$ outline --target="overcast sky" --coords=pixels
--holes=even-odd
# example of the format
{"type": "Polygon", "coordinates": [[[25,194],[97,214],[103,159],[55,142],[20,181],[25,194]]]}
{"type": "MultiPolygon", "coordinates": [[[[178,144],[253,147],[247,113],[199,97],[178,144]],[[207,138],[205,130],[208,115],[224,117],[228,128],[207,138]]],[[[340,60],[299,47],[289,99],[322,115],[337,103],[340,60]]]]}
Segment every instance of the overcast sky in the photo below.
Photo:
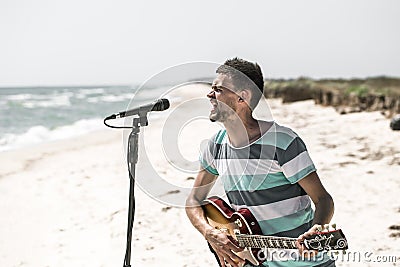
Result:
{"type": "Polygon", "coordinates": [[[360,77],[381,75],[400,76],[400,0],[383,0],[291,1],[178,1],[66,0],[0,0],[0,86],[120,84],[132,84],[141,83],[158,72],[173,65],[194,61],[222,62],[227,58],[237,56],[260,63],[266,78],[293,77],[306,76],[318,78],[325,77],[360,77]]]}

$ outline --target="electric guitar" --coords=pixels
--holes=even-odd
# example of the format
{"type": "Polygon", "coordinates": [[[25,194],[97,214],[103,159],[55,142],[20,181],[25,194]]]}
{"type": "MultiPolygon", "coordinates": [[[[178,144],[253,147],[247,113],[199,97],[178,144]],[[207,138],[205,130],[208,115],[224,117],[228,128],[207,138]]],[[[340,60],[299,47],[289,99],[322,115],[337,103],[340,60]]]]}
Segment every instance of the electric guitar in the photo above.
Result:
{"type": "MultiPolygon", "coordinates": [[[[244,208],[237,211],[233,210],[226,202],[218,197],[210,197],[204,201],[203,206],[204,212],[209,224],[218,229],[226,232],[228,236],[236,240],[240,247],[245,249],[236,253],[239,257],[248,261],[257,266],[264,262],[266,257],[260,257],[266,248],[291,249],[298,249],[296,245],[297,238],[293,238],[270,236],[263,235],[260,227],[257,221],[248,209],[244,208]]],[[[348,247],[347,240],[340,229],[324,232],[319,228],[317,233],[309,237],[304,240],[304,246],[309,250],[323,251],[334,250],[346,250],[348,247]]]]}

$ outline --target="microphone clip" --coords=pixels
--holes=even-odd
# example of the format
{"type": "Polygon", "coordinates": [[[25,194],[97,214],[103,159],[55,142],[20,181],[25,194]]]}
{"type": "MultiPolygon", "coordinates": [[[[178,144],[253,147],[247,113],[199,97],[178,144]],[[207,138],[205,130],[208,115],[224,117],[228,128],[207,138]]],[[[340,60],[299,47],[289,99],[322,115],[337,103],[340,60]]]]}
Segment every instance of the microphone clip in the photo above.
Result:
{"type": "Polygon", "coordinates": [[[143,111],[144,112],[140,111],[139,114],[139,120],[140,126],[148,126],[148,120],[147,116],[148,112],[147,110],[143,111]]]}

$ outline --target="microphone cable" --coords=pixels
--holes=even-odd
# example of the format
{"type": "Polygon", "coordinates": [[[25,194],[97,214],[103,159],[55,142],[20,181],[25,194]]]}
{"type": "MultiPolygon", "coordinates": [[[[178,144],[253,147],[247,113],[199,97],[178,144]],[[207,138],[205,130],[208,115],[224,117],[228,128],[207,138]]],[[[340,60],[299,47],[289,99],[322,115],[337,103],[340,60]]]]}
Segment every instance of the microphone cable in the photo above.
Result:
{"type": "Polygon", "coordinates": [[[113,115],[106,117],[103,121],[104,125],[110,128],[117,129],[130,129],[133,127],[125,126],[116,126],[108,124],[107,121],[112,119],[116,119],[116,117],[114,113],[113,115]]]}

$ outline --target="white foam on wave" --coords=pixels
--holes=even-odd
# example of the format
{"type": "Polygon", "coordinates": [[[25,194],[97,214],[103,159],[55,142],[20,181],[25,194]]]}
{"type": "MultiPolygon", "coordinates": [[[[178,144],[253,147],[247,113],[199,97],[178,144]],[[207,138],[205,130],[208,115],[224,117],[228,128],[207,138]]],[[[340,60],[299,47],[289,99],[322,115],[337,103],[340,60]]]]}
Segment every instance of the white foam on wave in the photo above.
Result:
{"type": "Polygon", "coordinates": [[[65,92],[61,93],[57,93],[44,95],[24,94],[20,94],[10,95],[4,98],[7,101],[16,102],[21,104],[23,107],[28,108],[44,107],[44,108],[48,107],[69,106],[71,105],[70,99],[73,95],[73,92],[65,92]]]}
{"type": "Polygon", "coordinates": [[[134,97],[134,94],[130,93],[126,94],[116,95],[108,95],[93,97],[89,97],[87,98],[87,102],[91,103],[106,102],[119,102],[131,99],[134,97]]]}
{"type": "Polygon", "coordinates": [[[35,96],[31,94],[15,94],[17,95],[13,95],[5,96],[4,98],[11,101],[21,101],[31,99],[35,96]]]}
{"type": "Polygon", "coordinates": [[[39,101],[26,101],[22,103],[23,106],[27,108],[31,108],[42,107],[46,108],[47,107],[52,107],[67,106],[71,106],[70,97],[72,95],[67,94],[64,94],[60,95],[54,96],[45,100],[39,101]]]}
{"type": "Polygon", "coordinates": [[[74,97],[78,99],[84,99],[91,96],[92,95],[98,95],[106,93],[104,88],[92,88],[90,89],[81,89],[77,91],[74,93],[74,97]]]}
{"type": "Polygon", "coordinates": [[[104,88],[91,88],[89,89],[80,89],[78,92],[81,94],[87,95],[94,94],[101,94],[105,92],[104,88]]]}
{"type": "Polygon", "coordinates": [[[71,125],[61,126],[51,130],[45,127],[40,125],[32,127],[26,132],[22,134],[5,134],[0,140],[0,151],[4,151],[41,143],[51,141],[65,139],[72,137],[77,136],[91,132],[97,130],[104,128],[102,121],[99,117],[95,119],[79,120],[71,125]]]}

